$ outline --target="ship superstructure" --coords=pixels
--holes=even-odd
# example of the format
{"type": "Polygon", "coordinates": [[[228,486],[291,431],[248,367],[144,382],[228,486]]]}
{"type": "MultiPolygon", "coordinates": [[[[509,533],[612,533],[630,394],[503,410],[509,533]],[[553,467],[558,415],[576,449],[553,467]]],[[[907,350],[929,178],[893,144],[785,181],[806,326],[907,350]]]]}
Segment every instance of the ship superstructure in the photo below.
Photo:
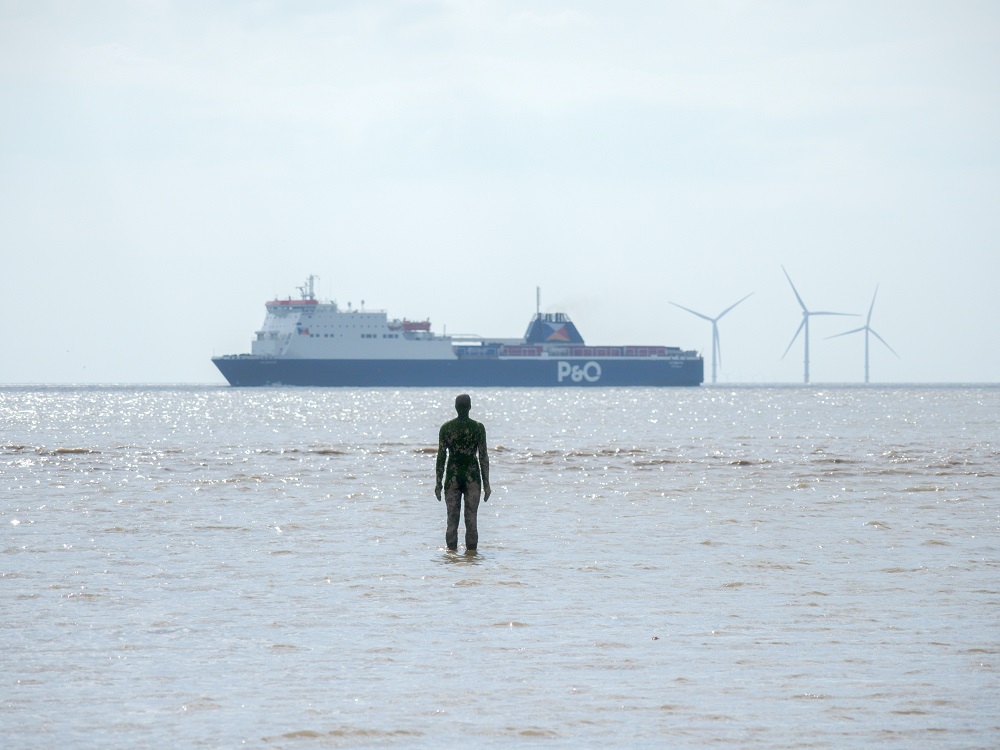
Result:
{"type": "Polygon", "coordinates": [[[284,385],[331,386],[561,386],[643,385],[648,386],[699,385],[703,380],[703,359],[695,352],[667,346],[588,346],[567,314],[535,312],[522,339],[509,339],[433,334],[429,320],[390,319],[385,311],[340,308],[336,303],[316,300],[313,275],[299,289],[301,298],[267,301],[265,321],[253,339],[250,354],[215,357],[213,361],[232,386],[284,385]]]}
{"type": "Polygon", "coordinates": [[[272,300],[266,303],[266,317],[252,344],[252,354],[257,357],[282,359],[389,360],[428,359],[454,359],[450,337],[432,335],[430,321],[389,320],[386,311],[343,310],[334,302],[318,302],[314,289],[315,276],[310,276],[300,289],[301,299],[272,300]]]}

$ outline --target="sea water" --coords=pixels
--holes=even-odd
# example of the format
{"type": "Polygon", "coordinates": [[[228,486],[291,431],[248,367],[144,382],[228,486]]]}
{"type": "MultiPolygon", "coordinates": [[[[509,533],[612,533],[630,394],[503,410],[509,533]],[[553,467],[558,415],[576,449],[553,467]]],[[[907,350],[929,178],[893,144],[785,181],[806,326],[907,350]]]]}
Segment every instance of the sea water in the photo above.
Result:
{"type": "Polygon", "coordinates": [[[245,389],[206,387],[0,387],[0,744],[13,748],[440,747],[526,747],[995,748],[1000,735],[1000,387],[706,387],[691,389],[502,389],[473,391],[473,417],[487,424],[493,495],[479,510],[479,552],[444,549],[445,509],[433,495],[437,426],[453,416],[454,392],[434,389],[245,389]]]}

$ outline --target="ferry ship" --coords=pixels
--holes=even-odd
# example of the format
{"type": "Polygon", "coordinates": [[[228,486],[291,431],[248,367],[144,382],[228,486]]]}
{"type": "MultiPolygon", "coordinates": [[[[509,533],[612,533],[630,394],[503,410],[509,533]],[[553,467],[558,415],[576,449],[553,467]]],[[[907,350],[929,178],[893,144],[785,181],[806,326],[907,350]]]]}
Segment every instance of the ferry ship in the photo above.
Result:
{"type": "Polygon", "coordinates": [[[703,359],[697,352],[661,345],[588,346],[566,313],[535,313],[522,339],[438,335],[432,332],[430,320],[389,319],[387,312],[340,308],[335,302],[319,302],[314,291],[315,275],[299,288],[300,298],[267,301],[265,321],[252,342],[251,353],[220,356],[211,359],[232,386],[477,387],[699,386],[703,381],[703,359]]]}

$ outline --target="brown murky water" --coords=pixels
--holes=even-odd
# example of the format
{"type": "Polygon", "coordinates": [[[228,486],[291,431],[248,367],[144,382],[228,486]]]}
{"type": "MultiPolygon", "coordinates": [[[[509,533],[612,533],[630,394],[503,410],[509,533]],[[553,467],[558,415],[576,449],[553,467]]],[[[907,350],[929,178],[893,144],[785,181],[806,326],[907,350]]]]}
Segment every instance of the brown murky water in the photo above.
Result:
{"type": "Polygon", "coordinates": [[[473,392],[473,417],[487,424],[495,496],[480,508],[480,550],[474,555],[444,550],[444,506],[433,498],[436,428],[453,414],[451,391],[178,387],[60,388],[0,387],[0,723],[5,747],[441,747],[467,741],[477,746],[838,747],[997,747],[1000,738],[1000,387],[503,390],[473,392]]]}

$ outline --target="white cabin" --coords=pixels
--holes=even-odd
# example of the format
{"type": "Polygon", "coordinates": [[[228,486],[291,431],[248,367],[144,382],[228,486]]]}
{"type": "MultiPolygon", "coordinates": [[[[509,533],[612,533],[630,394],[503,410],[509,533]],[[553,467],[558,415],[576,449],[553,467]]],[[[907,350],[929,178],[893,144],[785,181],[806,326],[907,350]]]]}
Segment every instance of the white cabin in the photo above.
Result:
{"type": "Polygon", "coordinates": [[[302,299],[272,300],[266,304],[267,314],[252,343],[252,354],[261,356],[288,359],[456,359],[451,337],[431,334],[429,321],[389,320],[385,311],[341,310],[335,302],[321,303],[314,298],[311,276],[307,286],[301,287],[302,299]]]}

